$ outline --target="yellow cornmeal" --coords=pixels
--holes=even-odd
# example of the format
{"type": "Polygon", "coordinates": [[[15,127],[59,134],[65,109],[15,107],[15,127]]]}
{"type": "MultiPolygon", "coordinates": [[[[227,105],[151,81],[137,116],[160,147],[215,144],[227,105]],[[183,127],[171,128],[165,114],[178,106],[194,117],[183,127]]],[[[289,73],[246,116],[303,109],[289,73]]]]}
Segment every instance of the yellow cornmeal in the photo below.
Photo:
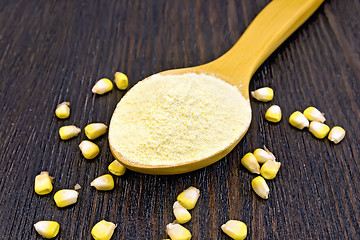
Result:
{"type": "Polygon", "coordinates": [[[139,164],[154,165],[171,165],[204,159],[222,150],[238,139],[246,130],[251,120],[251,110],[249,101],[245,99],[237,88],[211,75],[189,73],[181,75],[164,75],[156,74],[136,84],[119,102],[112,117],[109,128],[109,141],[112,147],[128,161],[139,164]]]}

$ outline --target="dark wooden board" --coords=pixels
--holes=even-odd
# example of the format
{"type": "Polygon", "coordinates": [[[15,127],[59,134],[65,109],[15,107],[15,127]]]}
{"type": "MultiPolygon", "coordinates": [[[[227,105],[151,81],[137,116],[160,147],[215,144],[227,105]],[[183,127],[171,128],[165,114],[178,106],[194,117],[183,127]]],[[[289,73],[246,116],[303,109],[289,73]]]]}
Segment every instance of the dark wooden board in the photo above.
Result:
{"type": "Polygon", "coordinates": [[[356,0],[329,0],[262,65],[253,77],[250,90],[269,85],[276,91],[272,103],[252,102],[253,118],[249,132],[230,154],[215,164],[195,172],[173,176],[152,176],[129,171],[123,176],[115,178],[116,188],[109,192],[99,192],[88,185],[96,176],[107,173],[107,166],[113,159],[105,136],[95,141],[101,148],[100,156],[91,161],[83,159],[77,146],[85,136],[83,131],[78,137],[68,141],[59,141],[58,130],[62,125],[74,124],[83,128],[89,123],[99,121],[108,124],[115,106],[125,92],[117,90],[103,96],[94,96],[90,89],[98,79],[104,77],[112,78],[115,71],[124,71],[129,77],[131,86],[149,75],[168,69],[199,65],[215,59],[224,53],[234,44],[251,21],[270,0],[214,0],[182,1],[168,0],[88,1],[4,0],[0,2],[0,179],[0,239],[41,239],[32,226],[39,220],[57,220],[62,227],[58,239],[91,239],[90,231],[94,224],[103,219],[115,222],[118,226],[112,239],[165,239],[165,225],[173,221],[172,204],[182,190],[192,185],[201,189],[201,198],[192,213],[193,219],[185,225],[193,234],[193,239],[230,239],[219,229],[228,219],[240,219],[248,225],[248,239],[360,239],[360,147],[359,142],[360,92],[360,2],[356,0]],[[254,176],[241,166],[240,159],[246,153],[264,145],[272,150],[282,164],[279,175],[268,184],[271,190],[269,200],[262,200],[251,191],[250,183],[254,176]],[[297,130],[289,126],[287,119],[294,110],[304,110],[308,106],[315,106],[325,112],[329,126],[340,125],[348,131],[345,139],[337,146],[326,140],[317,140],[309,132],[297,130]],[[53,200],[54,191],[64,188],[72,188],[78,182],[82,187],[78,204],[64,209],[57,208],[53,200]],[[46,169],[55,179],[53,192],[45,197],[36,195],[33,189],[35,176],[46,169]],[[278,125],[264,121],[264,112],[272,104],[279,104],[283,111],[283,119],[278,125]],[[58,120],[54,114],[55,105],[63,101],[70,101],[72,111],[70,119],[58,120]]]}

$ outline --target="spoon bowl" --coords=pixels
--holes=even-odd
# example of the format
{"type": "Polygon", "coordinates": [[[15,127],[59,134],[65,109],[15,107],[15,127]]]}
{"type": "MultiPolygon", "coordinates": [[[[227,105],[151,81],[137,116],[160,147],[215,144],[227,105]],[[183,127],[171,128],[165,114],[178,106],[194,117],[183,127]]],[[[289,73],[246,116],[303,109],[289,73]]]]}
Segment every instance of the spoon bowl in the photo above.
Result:
{"type": "MultiPolygon", "coordinates": [[[[234,46],[226,53],[219,58],[213,61],[203,65],[187,68],[168,70],[157,74],[165,76],[172,75],[182,75],[188,73],[204,74],[214,76],[238,88],[238,89],[249,103],[249,83],[254,73],[267,58],[299,27],[310,17],[321,4],[324,0],[273,0],[259,13],[234,46]]],[[[110,148],[115,158],[129,169],[139,172],[151,174],[159,174],[163,175],[178,174],[193,171],[207,166],[221,159],[225,156],[236,146],[246,133],[250,125],[250,118],[244,132],[234,141],[230,141],[227,147],[220,150],[214,153],[210,156],[192,161],[180,162],[176,164],[158,165],[134,162],[127,160],[115,146],[109,137],[110,148]]],[[[114,131],[110,122],[109,135],[114,131]]],[[[250,104],[248,107],[251,112],[250,104]]]]}

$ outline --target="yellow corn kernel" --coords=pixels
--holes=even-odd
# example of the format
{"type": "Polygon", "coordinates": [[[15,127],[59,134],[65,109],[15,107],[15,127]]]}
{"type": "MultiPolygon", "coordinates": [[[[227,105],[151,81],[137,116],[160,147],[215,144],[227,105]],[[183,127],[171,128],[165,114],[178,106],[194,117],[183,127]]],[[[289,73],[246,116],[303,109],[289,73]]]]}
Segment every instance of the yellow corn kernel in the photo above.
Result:
{"type": "Polygon", "coordinates": [[[313,120],[310,124],[309,130],[316,138],[323,139],[329,133],[330,129],[327,125],[320,122],[314,121],[313,120]]]}
{"type": "Polygon", "coordinates": [[[266,102],[271,101],[273,98],[274,93],[272,88],[267,87],[263,87],[251,92],[252,97],[259,101],[266,102]]]}
{"type": "Polygon", "coordinates": [[[264,163],[261,168],[260,171],[261,176],[265,177],[264,178],[269,180],[274,179],[278,172],[281,165],[281,163],[280,162],[272,161],[268,161],[264,163]]]}
{"type": "Polygon", "coordinates": [[[293,126],[301,130],[305,128],[305,127],[309,127],[309,120],[301,113],[302,112],[296,111],[289,117],[289,123],[293,126]]]}
{"type": "Polygon", "coordinates": [[[56,109],[55,111],[55,115],[59,118],[61,119],[65,119],[69,117],[70,113],[70,103],[68,102],[64,102],[60,104],[59,104],[56,109]]]}
{"type": "Polygon", "coordinates": [[[310,121],[315,121],[323,123],[326,120],[323,113],[322,113],[317,109],[314,107],[307,107],[309,108],[305,109],[303,113],[306,118],[310,121]]]}
{"type": "Polygon", "coordinates": [[[268,199],[269,189],[269,188],[264,178],[260,176],[259,176],[255,178],[254,178],[251,183],[253,189],[257,195],[264,199],[268,199]]]}
{"type": "Polygon", "coordinates": [[[98,190],[106,191],[107,190],[112,190],[114,187],[114,182],[113,178],[110,174],[107,174],[100,176],[95,179],[91,182],[91,186],[95,187],[98,190]]]}
{"type": "Polygon", "coordinates": [[[114,76],[115,76],[115,77],[114,81],[118,89],[123,90],[127,89],[128,85],[128,78],[125,74],[120,72],[116,72],[114,76]]]}
{"type": "Polygon", "coordinates": [[[108,92],[112,90],[113,88],[113,84],[110,80],[106,78],[101,78],[103,79],[98,80],[94,86],[93,85],[92,92],[96,94],[100,94],[100,95],[108,92]]]}
{"type": "Polygon", "coordinates": [[[75,126],[71,125],[67,126],[64,126],[59,129],[59,134],[61,139],[63,140],[67,140],[72,138],[78,135],[81,131],[81,129],[75,126]]]}
{"type": "Polygon", "coordinates": [[[191,215],[188,210],[181,205],[180,204],[177,200],[173,205],[173,212],[176,219],[178,223],[183,224],[191,220],[191,215]]]}
{"type": "Polygon", "coordinates": [[[34,225],[36,231],[43,237],[49,239],[56,237],[59,231],[60,227],[60,226],[57,222],[53,221],[40,221],[35,224],[34,225]]]}
{"type": "Polygon", "coordinates": [[[191,234],[189,230],[182,226],[183,225],[170,223],[166,226],[166,231],[167,235],[172,239],[170,240],[190,240],[191,238],[191,234]]]}
{"type": "Polygon", "coordinates": [[[94,225],[94,226],[92,229],[91,234],[95,240],[110,240],[113,234],[116,227],[117,227],[114,223],[103,220],[101,220],[101,221],[94,225]]]}
{"type": "Polygon", "coordinates": [[[194,208],[200,195],[200,190],[194,187],[189,187],[189,188],[185,190],[177,196],[177,201],[185,208],[189,210],[194,208]]]}
{"type": "Polygon", "coordinates": [[[345,136],[345,131],[342,127],[336,126],[332,128],[328,136],[328,139],[336,144],[343,140],[343,139],[345,136]]]}
{"type": "Polygon", "coordinates": [[[260,174],[260,166],[256,158],[253,153],[248,153],[244,155],[244,156],[241,160],[242,165],[252,173],[260,174]]]}
{"type": "Polygon", "coordinates": [[[229,220],[229,221],[222,225],[221,227],[222,231],[235,240],[242,240],[246,238],[247,234],[247,228],[246,224],[240,221],[236,220],[229,220]]]}
{"type": "Polygon", "coordinates": [[[107,126],[105,124],[101,123],[94,123],[87,125],[84,130],[85,130],[85,135],[86,135],[88,139],[93,140],[97,138],[106,133],[107,129],[107,126]]]}
{"type": "Polygon", "coordinates": [[[264,149],[259,148],[255,150],[253,154],[255,157],[258,163],[262,164],[268,161],[275,161],[276,157],[264,146],[264,149]]]}
{"type": "Polygon", "coordinates": [[[278,105],[273,105],[266,111],[265,115],[265,119],[271,122],[272,122],[276,123],[280,121],[282,116],[281,109],[278,105]]]}
{"type": "Polygon", "coordinates": [[[92,159],[96,157],[99,153],[99,148],[96,144],[92,142],[87,140],[83,140],[79,145],[79,147],[83,155],[86,159],[92,159]]]}
{"type": "Polygon", "coordinates": [[[77,202],[78,195],[79,193],[75,190],[67,189],[63,189],[58,191],[57,191],[54,196],[54,198],[55,202],[58,207],[65,207],[73,204],[77,202]]]}
{"type": "Polygon", "coordinates": [[[124,174],[126,170],[125,166],[122,165],[119,161],[115,160],[108,166],[108,170],[113,174],[117,176],[120,176],[124,174]]]}
{"type": "Polygon", "coordinates": [[[34,189],[36,193],[40,195],[44,195],[50,193],[53,189],[52,181],[52,177],[49,176],[48,172],[41,172],[40,174],[35,177],[35,184],[34,189]]]}

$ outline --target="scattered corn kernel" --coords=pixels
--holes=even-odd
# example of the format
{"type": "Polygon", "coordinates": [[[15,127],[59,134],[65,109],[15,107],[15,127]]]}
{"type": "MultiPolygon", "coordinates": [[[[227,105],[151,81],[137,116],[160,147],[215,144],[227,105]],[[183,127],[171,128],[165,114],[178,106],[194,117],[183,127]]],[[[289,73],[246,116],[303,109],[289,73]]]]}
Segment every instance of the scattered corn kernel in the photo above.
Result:
{"type": "Polygon", "coordinates": [[[189,188],[185,190],[177,196],[177,201],[185,208],[189,210],[194,208],[200,195],[200,190],[194,187],[189,187],[189,188]]]}
{"type": "Polygon", "coordinates": [[[127,89],[128,85],[128,78],[125,74],[120,72],[116,72],[114,76],[115,76],[115,77],[114,81],[118,89],[123,90],[127,89]]]}
{"type": "Polygon", "coordinates": [[[113,88],[113,84],[110,80],[106,78],[101,78],[103,79],[98,80],[94,86],[93,85],[92,91],[93,93],[100,94],[100,95],[108,92],[112,90],[113,88]]]}
{"type": "Polygon", "coordinates": [[[188,210],[181,205],[177,200],[173,205],[173,212],[176,219],[178,223],[183,224],[191,220],[191,215],[188,210]]]}
{"type": "Polygon", "coordinates": [[[75,190],[67,189],[63,189],[58,191],[57,191],[54,196],[54,198],[55,202],[58,207],[65,207],[73,204],[77,202],[78,195],[79,193],[75,190]]]}
{"type": "Polygon", "coordinates": [[[96,157],[99,153],[99,148],[96,144],[92,142],[87,140],[83,140],[79,145],[79,147],[83,155],[86,159],[92,159],[96,157]]]}
{"type": "Polygon", "coordinates": [[[191,238],[191,234],[189,230],[182,226],[183,225],[170,223],[166,226],[166,231],[167,235],[172,239],[170,240],[190,240],[191,238]]]}
{"type": "Polygon", "coordinates": [[[108,170],[113,174],[117,176],[120,176],[124,174],[126,170],[125,166],[122,165],[119,161],[115,160],[108,166],[108,170]]]}
{"type": "Polygon", "coordinates": [[[244,156],[241,160],[242,165],[252,173],[260,174],[260,166],[256,158],[253,153],[248,153],[244,155],[244,156]]]}
{"type": "Polygon", "coordinates": [[[59,104],[56,109],[55,111],[55,115],[59,118],[61,119],[65,119],[69,117],[70,113],[70,103],[68,102],[64,102],[60,104],[59,104]]]}
{"type": "Polygon", "coordinates": [[[77,183],[74,187],[74,190],[78,190],[81,189],[81,185],[77,183]]]}
{"type": "Polygon", "coordinates": [[[330,129],[327,125],[320,122],[314,121],[313,120],[310,124],[309,130],[316,138],[323,139],[329,133],[330,129]]]}
{"type": "Polygon", "coordinates": [[[275,157],[264,145],[264,149],[259,148],[255,150],[253,154],[255,157],[258,163],[262,164],[268,161],[275,161],[275,157]]]}
{"type": "Polygon", "coordinates": [[[307,107],[309,108],[305,109],[303,113],[306,118],[310,121],[315,121],[323,123],[326,120],[323,113],[322,113],[317,109],[314,107],[307,107]]]}
{"type": "Polygon", "coordinates": [[[264,178],[260,176],[259,176],[255,178],[254,178],[251,183],[253,189],[257,195],[264,199],[268,199],[269,189],[269,188],[264,178]]]}
{"type": "Polygon", "coordinates": [[[229,221],[222,225],[221,227],[222,231],[228,235],[230,237],[236,240],[242,240],[246,238],[247,234],[247,228],[246,224],[240,221],[236,220],[229,220],[229,221]]]}
{"type": "Polygon", "coordinates": [[[103,220],[101,220],[101,221],[94,225],[94,226],[92,229],[91,234],[95,240],[110,240],[113,234],[116,227],[117,227],[114,223],[103,220]]]}
{"type": "Polygon", "coordinates": [[[343,139],[345,136],[345,130],[342,128],[338,126],[336,126],[332,128],[328,136],[328,139],[336,144],[343,140],[343,139]]]}
{"type": "Polygon", "coordinates": [[[251,92],[252,97],[259,101],[266,102],[271,101],[273,98],[274,92],[273,94],[273,89],[272,89],[268,87],[263,87],[251,92]]]}
{"type": "Polygon", "coordinates": [[[88,125],[87,125],[84,130],[85,130],[85,134],[90,140],[94,140],[95,139],[106,133],[107,129],[107,126],[105,124],[101,123],[93,123],[88,125]]]}
{"type": "Polygon", "coordinates": [[[271,122],[272,122],[276,123],[280,121],[282,116],[281,109],[278,105],[273,105],[266,111],[265,115],[265,119],[271,122]]]}
{"type": "Polygon", "coordinates": [[[289,123],[293,126],[301,130],[305,128],[305,127],[309,127],[309,122],[307,118],[300,112],[299,111],[295,111],[289,118],[289,123]]]}
{"type": "Polygon", "coordinates": [[[49,239],[56,237],[59,231],[60,226],[57,222],[53,221],[40,221],[35,224],[34,225],[36,231],[43,237],[49,239]]]}
{"type": "Polygon", "coordinates": [[[78,135],[81,131],[81,129],[75,126],[71,125],[67,126],[64,126],[59,129],[59,134],[61,139],[63,140],[67,140],[72,138],[78,135]]]}
{"type": "Polygon", "coordinates": [[[280,162],[272,161],[268,161],[264,163],[261,168],[260,171],[261,176],[262,176],[266,179],[270,180],[275,178],[278,172],[281,165],[281,163],[280,162]]]}
{"type": "Polygon", "coordinates": [[[112,190],[114,187],[114,182],[113,178],[110,174],[107,174],[100,176],[95,179],[91,182],[91,186],[95,187],[98,190],[106,191],[107,190],[112,190]]]}
{"type": "Polygon", "coordinates": [[[50,177],[48,172],[41,172],[40,174],[35,177],[35,186],[34,188],[36,193],[40,195],[44,195],[50,193],[53,189],[52,181],[52,177],[50,177]]]}

